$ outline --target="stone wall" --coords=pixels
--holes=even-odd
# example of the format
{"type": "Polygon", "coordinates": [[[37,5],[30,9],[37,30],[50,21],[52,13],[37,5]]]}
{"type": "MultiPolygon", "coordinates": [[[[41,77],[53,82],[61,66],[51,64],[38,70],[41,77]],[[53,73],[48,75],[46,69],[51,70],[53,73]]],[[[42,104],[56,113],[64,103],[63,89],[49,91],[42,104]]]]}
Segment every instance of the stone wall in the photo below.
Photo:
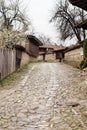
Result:
{"type": "Polygon", "coordinates": [[[48,61],[55,61],[56,60],[56,56],[55,53],[51,53],[53,54],[47,54],[45,60],[48,61]]]}
{"type": "MultiPolygon", "coordinates": [[[[51,62],[49,61],[55,61],[56,59],[56,54],[54,53],[50,54],[46,54],[45,59],[45,61],[51,62]]],[[[39,55],[37,59],[37,61],[43,61],[43,55],[39,55]]]]}
{"type": "Polygon", "coordinates": [[[31,62],[35,62],[38,61],[38,58],[30,56],[30,55],[24,52],[22,52],[22,53],[21,66],[19,67],[21,67],[31,62]]]}
{"type": "Polygon", "coordinates": [[[81,46],[81,48],[70,51],[66,53],[65,54],[65,61],[66,61],[76,67],[78,67],[80,62],[83,58],[83,48],[81,46]]]}
{"type": "Polygon", "coordinates": [[[43,61],[43,55],[39,55],[37,58],[37,61],[43,61]]]}
{"type": "Polygon", "coordinates": [[[23,52],[22,53],[21,63],[20,67],[24,66],[24,65],[29,63],[30,61],[30,57],[27,53],[23,52]]]}

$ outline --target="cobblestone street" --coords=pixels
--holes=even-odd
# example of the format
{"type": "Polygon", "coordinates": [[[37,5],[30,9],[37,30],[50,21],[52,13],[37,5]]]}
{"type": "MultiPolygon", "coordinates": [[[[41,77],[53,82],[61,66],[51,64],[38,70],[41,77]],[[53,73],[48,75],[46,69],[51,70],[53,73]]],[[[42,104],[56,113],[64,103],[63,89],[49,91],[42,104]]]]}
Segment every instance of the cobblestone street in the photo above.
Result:
{"type": "Polygon", "coordinates": [[[71,66],[61,63],[32,63],[32,67],[28,66],[29,69],[26,71],[24,73],[20,78],[19,80],[15,82],[13,86],[8,89],[5,88],[0,91],[0,130],[87,130],[87,83],[86,78],[87,80],[87,75],[82,72],[81,71],[71,67],[71,66]],[[72,103],[76,103],[76,106],[72,105],[72,103]]]}

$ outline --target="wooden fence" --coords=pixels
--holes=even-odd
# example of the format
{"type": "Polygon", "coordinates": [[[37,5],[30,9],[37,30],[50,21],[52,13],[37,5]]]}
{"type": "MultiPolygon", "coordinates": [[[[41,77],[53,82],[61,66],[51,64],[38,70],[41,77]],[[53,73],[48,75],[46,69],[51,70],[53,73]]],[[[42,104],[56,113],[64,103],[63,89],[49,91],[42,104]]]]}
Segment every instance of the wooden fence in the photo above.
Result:
{"type": "Polygon", "coordinates": [[[13,49],[4,48],[0,48],[0,80],[1,80],[8,75],[16,70],[16,50],[15,49],[11,50],[13,49]]]}

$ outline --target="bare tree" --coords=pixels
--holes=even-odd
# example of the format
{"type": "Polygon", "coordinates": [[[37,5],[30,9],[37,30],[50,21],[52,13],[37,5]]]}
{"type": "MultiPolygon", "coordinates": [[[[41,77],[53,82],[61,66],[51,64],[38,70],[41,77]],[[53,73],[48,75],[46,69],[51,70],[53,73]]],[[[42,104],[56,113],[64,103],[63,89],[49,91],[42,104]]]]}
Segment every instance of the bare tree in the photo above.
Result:
{"type": "Polygon", "coordinates": [[[31,24],[29,27],[29,28],[28,32],[25,32],[31,35],[35,35],[36,31],[35,33],[35,29],[33,25],[31,24]]]}
{"type": "Polygon", "coordinates": [[[10,30],[7,29],[3,30],[0,34],[0,47],[15,48],[13,47],[17,44],[21,45],[21,43],[26,42],[26,37],[24,33],[10,30]]]}
{"type": "Polygon", "coordinates": [[[19,24],[22,24],[22,29],[24,29],[24,31],[28,28],[29,22],[25,15],[20,9],[19,4],[20,6],[20,0],[12,1],[14,0],[8,0],[8,2],[7,4],[5,0],[1,0],[0,3],[0,22],[3,29],[5,27],[7,29],[11,29],[16,23],[17,27],[19,24]]]}
{"type": "Polygon", "coordinates": [[[41,34],[38,36],[40,40],[41,40],[44,45],[48,45],[52,44],[51,39],[47,36],[43,35],[45,34],[41,34]]]}
{"type": "Polygon", "coordinates": [[[4,0],[1,0],[0,3],[0,23],[1,27],[0,32],[0,47],[2,46],[6,46],[10,48],[14,48],[12,47],[19,42],[23,41],[24,39],[25,41],[24,35],[25,37],[24,32],[27,30],[30,23],[26,16],[21,10],[19,6],[20,4],[20,0],[8,0],[8,2],[4,0]]]}
{"type": "MultiPolygon", "coordinates": [[[[56,8],[54,12],[54,14],[50,21],[51,22],[53,22],[53,20],[56,24],[57,30],[59,30],[61,35],[61,39],[65,40],[67,37],[71,37],[71,38],[75,36],[76,36],[77,40],[80,41],[81,41],[82,31],[81,29],[76,28],[76,22],[77,24],[76,19],[77,21],[79,17],[80,18],[82,19],[84,14],[83,11],[75,7],[70,7],[70,5],[68,1],[66,0],[64,1],[66,2],[61,2],[56,4],[56,8]]],[[[84,37],[85,39],[85,32],[83,29],[84,34],[83,32],[84,37]]]]}

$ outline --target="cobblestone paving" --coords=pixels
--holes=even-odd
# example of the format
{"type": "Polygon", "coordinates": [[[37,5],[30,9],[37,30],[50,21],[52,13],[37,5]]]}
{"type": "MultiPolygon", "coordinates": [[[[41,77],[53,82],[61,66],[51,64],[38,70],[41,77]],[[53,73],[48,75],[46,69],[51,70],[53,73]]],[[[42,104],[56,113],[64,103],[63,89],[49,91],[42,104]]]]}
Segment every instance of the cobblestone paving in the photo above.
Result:
{"type": "Polygon", "coordinates": [[[30,69],[20,77],[20,80],[16,81],[14,85],[14,87],[8,89],[4,89],[0,91],[0,130],[87,130],[87,85],[86,78],[87,80],[87,75],[85,74],[84,78],[83,76],[84,74],[78,70],[62,63],[63,64],[57,63],[35,63],[37,64],[32,64],[32,68],[30,69]],[[75,107],[63,104],[63,102],[75,102],[79,103],[79,105],[75,107]]]}

